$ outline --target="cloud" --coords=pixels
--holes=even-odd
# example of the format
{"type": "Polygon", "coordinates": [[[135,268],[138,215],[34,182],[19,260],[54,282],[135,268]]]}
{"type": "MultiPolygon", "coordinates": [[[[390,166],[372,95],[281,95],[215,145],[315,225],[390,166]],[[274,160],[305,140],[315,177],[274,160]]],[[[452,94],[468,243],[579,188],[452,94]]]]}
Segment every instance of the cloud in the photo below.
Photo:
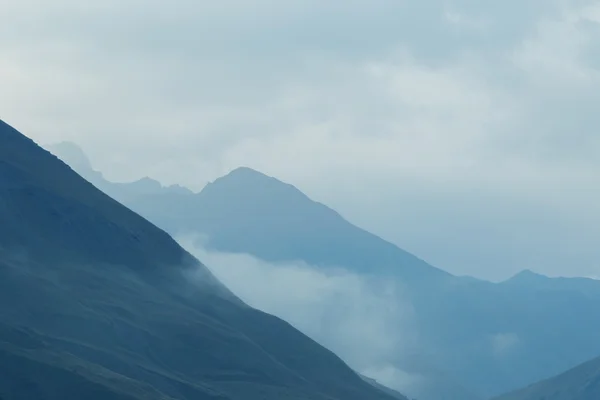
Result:
{"type": "Polygon", "coordinates": [[[443,15],[444,20],[449,24],[461,29],[480,31],[484,31],[488,28],[489,22],[482,18],[479,18],[475,16],[466,15],[463,13],[450,9],[446,9],[443,15]]]}
{"type": "Polygon", "coordinates": [[[230,0],[219,2],[180,0],[171,2],[130,0],[80,3],[72,1],[8,0],[0,12],[5,22],[0,28],[0,106],[2,117],[42,143],[73,139],[88,152],[94,165],[113,180],[130,180],[149,175],[166,184],[179,183],[196,188],[240,165],[253,167],[292,183],[366,227],[451,270],[500,280],[522,268],[545,268],[549,274],[565,271],[564,260],[578,267],[577,274],[597,273],[596,260],[587,238],[597,234],[586,220],[599,220],[600,210],[591,200],[598,196],[600,137],[596,131],[600,119],[594,105],[600,102],[598,1],[558,0],[475,2],[468,0],[397,1],[393,0],[312,1],[230,0]],[[566,253],[555,243],[574,242],[566,253]],[[541,257],[540,248],[553,250],[541,257]]]}
{"type": "Polygon", "coordinates": [[[500,333],[491,336],[490,340],[493,354],[498,357],[502,357],[506,355],[515,350],[515,348],[519,345],[521,341],[518,335],[514,333],[500,333]]]}
{"type": "Polygon", "coordinates": [[[418,345],[418,333],[410,303],[404,299],[401,288],[395,283],[361,277],[342,269],[320,270],[302,262],[279,264],[271,264],[246,254],[233,254],[210,252],[195,246],[196,240],[190,237],[181,237],[178,241],[207,265],[218,279],[249,305],[284,319],[301,331],[336,353],[357,371],[398,389],[416,390],[419,376],[400,371],[397,366],[400,359],[414,353],[418,345]]]}
{"type": "Polygon", "coordinates": [[[422,386],[428,384],[426,380],[422,375],[418,374],[409,373],[398,368],[388,364],[377,367],[368,368],[363,372],[365,376],[371,377],[379,383],[402,393],[409,393],[418,392],[422,386]]]}

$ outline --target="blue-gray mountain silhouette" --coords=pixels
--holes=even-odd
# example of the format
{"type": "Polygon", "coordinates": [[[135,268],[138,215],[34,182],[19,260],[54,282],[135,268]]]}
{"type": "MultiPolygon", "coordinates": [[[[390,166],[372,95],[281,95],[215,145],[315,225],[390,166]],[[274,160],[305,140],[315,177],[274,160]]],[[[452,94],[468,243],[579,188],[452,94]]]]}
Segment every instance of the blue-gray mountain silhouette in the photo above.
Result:
{"type": "Polygon", "coordinates": [[[229,252],[248,252],[267,261],[287,261],[302,260],[314,265],[341,266],[365,273],[383,273],[396,275],[406,278],[445,278],[451,275],[430,265],[411,254],[384,240],[349,223],[336,212],[322,204],[314,202],[293,186],[248,168],[241,167],[209,184],[198,194],[175,192],[171,187],[145,195],[136,190],[142,180],[127,184],[117,184],[104,180],[101,174],[90,169],[90,163],[82,157],[83,152],[72,150],[75,145],[63,143],[48,147],[94,184],[170,232],[199,231],[206,235],[206,245],[211,249],[229,252]]]}
{"type": "Polygon", "coordinates": [[[312,265],[326,267],[343,267],[360,274],[374,274],[403,282],[407,295],[415,309],[422,346],[411,360],[398,360],[400,366],[418,364],[418,372],[428,371],[455,384],[423,394],[422,400],[450,399],[463,400],[467,398],[466,391],[455,389],[463,387],[483,397],[498,395],[561,372],[600,354],[600,341],[597,336],[600,327],[600,283],[590,279],[554,279],[526,272],[502,283],[493,283],[466,277],[456,277],[433,266],[390,243],[351,224],[334,211],[321,204],[314,202],[294,187],[248,168],[239,168],[209,184],[199,193],[175,193],[166,188],[153,194],[139,195],[122,189],[124,184],[114,184],[103,179],[93,183],[172,234],[195,232],[203,235],[204,245],[213,250],[250,254],[268,261],[304,261],[312,265]]]}
{"type": "Polygon", "coordinates": [[[497,398],[496,400],[593,400],[600,399],[600,357],[591,361],[585,363],[557,376],[532,385],[526,388],[497,398]]]}
{"type": "Polygon", "coordinates": [[[111,400],[296,399],[333,400],[392,399],[387,395],[366,383],[337,357],[281,320],[248,307],[212,276],[206,267],[186,252],[166,233],[108,196],[83,179],[64,163],[0,120],[0,397],[4,399],[45,400],[64,399],[111,400]]]}

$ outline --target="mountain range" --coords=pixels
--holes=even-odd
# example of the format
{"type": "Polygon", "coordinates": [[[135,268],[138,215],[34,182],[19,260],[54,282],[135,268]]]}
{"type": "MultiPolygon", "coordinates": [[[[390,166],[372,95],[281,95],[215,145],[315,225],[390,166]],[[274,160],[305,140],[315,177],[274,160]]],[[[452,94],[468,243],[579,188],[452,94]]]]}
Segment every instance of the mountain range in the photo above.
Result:
{"type": "Polygon", "coordinates": [[[390,274],[406,279],[439,279],[451,276],[447,273],[432,266],[396,246],[352,225],[333,210],[320,203],[314,202],[293,186],[245,167],[237,168],[225,177],[210,183],[200,193],[196,194],[179,186],[162,187],[160,183],[149,178],[144,178],[131,183],[115,183],[107,181],[100,172],[93,170],[89,161],[81,149],[72,143],[64,142],[46,147],[64,160],[89,181],[110,195],[148,218],[162,228],[173,234],[184,232],[201,232],[206,238],[205,246],[216,251],[250,253],[267,261],[302,260],[315,265],[337,265],[365,273],[390,274]]]}
{"type": "Polygon", "coordinates": [[[600,357],[581,365],[557,376],[529,386],[527,388],[499,397],[496,400],[591,400],[600,399],[600,357]]]}
{"type": "Polygon", "coordinates": [[[382,277],[402,283],[416,315],[420,342],[410,360],[398,358],[398,365],[441,378],[431,378],[423,390],[408,394],[424,400],[449,399],[455,400],[482,399],[501,394],[557,374],[600,354],[600,341],[596,333],[600,330],[600,282],[589,279],[549,278],[527,270],[502,283],[493,283],[472,278],[454,276],[401,249],[397,246],[353,225],[332,209],[313,201],[293,186],[248,168],[239,168],[209,184],[199,194],[178,186],[165,187],[148,177],[132,183],[112,183],[94,170],[81,149],[70,143],[47,146],[93,184],[175,236],[194,233],[201,237],[201,245],[210,250],[231,253],[243,253],[271,262],[301,261],[319,268],[341,267],[361,275],[382,277]]]}
{"type": "Polygon", "coordinates": [[[222,285],[205,266],[179,246],[167,233],[119,203],[85,180],[63,162],[0,120],[0,397],[4,400],[48,400],[69,398],[135,400],[268,399],[311,400],[389,400],[393,397],[367,383],[335,355],[282,320],[249,307],[222,285]]]}

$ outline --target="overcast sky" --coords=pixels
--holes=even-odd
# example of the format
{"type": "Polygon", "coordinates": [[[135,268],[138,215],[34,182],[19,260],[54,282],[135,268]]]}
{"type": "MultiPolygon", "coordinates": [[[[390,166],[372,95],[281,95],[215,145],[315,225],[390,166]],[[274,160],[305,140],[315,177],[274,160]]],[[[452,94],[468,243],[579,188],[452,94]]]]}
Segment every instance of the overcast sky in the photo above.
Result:
{"type": "Polygon", "coordinates": [[[181,183],[194,189],[240,165],[250,166],[289,182],[341,212],[348,219],[451,272],[500,280],[524,268],[555,275],[600,276],[600,133],[600,1],[572,0],[169,0],[1,0],[0,15],[0,117],[42,144],[68,139],[79,143],[109,179],[124,181],[148,175],[166,183],[181,183]]]}

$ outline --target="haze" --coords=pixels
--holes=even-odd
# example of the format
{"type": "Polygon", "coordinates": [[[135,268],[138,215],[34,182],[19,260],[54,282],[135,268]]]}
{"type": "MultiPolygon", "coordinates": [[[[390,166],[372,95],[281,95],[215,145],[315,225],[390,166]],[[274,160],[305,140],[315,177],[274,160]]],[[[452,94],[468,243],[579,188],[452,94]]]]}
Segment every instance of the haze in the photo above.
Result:
{"type": "Polygon", "coordinates": [[[144,1],[4,0],[0,10],[0,100],[1,118],[12,122],[41,144],[70,140],[82,146],[96,167],[112,180],[125,182],[148,175],[166,184],[178,183],[199,191],[205,183],[243,164],[292,183],[317,200],[327,203],[353,222],[451,272],[498,280],[526,268],[551,275],[600,277],[596,239],[600,233],[600,145],[598,104],[600,100],[600,1],[535,0],[498,2],[458,0],[282,1],[144,1]]]}

